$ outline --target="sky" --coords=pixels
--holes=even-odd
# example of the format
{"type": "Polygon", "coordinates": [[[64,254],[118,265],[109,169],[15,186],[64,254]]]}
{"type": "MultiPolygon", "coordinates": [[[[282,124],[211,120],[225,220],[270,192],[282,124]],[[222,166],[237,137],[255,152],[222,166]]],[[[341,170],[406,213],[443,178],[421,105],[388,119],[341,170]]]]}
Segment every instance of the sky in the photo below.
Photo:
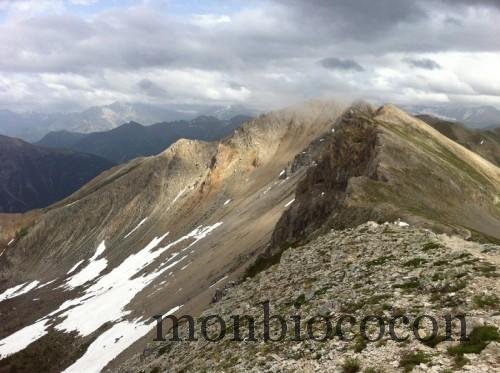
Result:
{"type": "Polygon", "coordinates": [[[99,105],[106,105],[116,101],[159,105],[168,104],[211,104],[218,105],[241,104],[262,110],[275,108],[315,98],[363,99],[400,104],[424,104],[493,105],[500,109],[500,0],[427,0],[413,1],[391,0],[146,0],[0,0],[0,108],[21,111],[67,111],[99,105]]]}

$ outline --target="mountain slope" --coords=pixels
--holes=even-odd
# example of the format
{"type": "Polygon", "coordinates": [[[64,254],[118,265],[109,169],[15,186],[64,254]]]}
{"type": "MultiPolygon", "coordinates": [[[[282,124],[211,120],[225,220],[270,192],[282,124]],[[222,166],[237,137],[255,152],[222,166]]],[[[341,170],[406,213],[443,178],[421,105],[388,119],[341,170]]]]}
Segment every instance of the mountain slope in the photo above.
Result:
{"type": "Polygon", "coordinates": [[[252,118],[244,116],[238,116],[228,120],[220,120],[214,117],[203,116],[189,121],[165,122],[144,126],[135,122],[126,123],[109,131],[92,133],[85,135],[63,133],[61,138],[55,133],[50,133],[36,144],[41,145],[68,149],[97,155],[117,163],[122,163],[140,156],[146,156],[158,154],[180,138],[195,139],[209,141],[217,140],[229,135],[236,128],[252,118]]]}
{"type": "Polygon", "coordinates": [[[47,134],[40,140],[33,144],[40,146],[59,149],[71,149],[72,146],[80,140],[87,136],[86,134],[82,133],[81,133],[62,130],[58,131],[52,131],[47,134]]]}
{"type": "Polygon", "coordinates": [[[325,139],[327,150],[317,164],[298,185],[295,201],[280,219],[273,236],[274,247],[278,247],[303,239],[318,229],[340,228],[355,226],[367,220],[384,221],[393,221],[397,218],[443,231],[467,232],[469,236],[478,233],[500,239],[500,169],[469,150],[452,141],[425,123],[390,105],[386,105],[376,111],[366,106],[356,108],[344,116],[335,133],[325,139]]]}
{"type": "Polygon", "coordinates": [[[37,218],[25,236],[12,242],[0,258],[1,294],[0,308],[4,321],[0,330],[0,369],[27,371],[42,367],[44,371],[93,372],[109,365],[116,366],[134,353],[143,351],[145,342],[152,339],[153,315],[179,312],[199,315],[212,299],[216,286],[220,288],[263,265],[261,254],[279,254],[292,243],[306,241],[335,227],[355,226],[368,220],[392,221],[403,218],[416,225],[452,233],[497,238],[500,215],[498,204],[500,169],[442,135],[431,127],[392,106],[385,106],[376,110],[365,104],[345,105],[328,102],[315,102],[261,116],[237,129],[233,135],[219,142],[180,140],[157,156],[137,159],[104,172],[78,191],[37,218]],[[43,299],[33,309],[33,299],[43,299]]]}
{"type": "Polygon", "coordinates": [[[476,130],[468,128],[457,122],[451,122],[427,115],[418,115],[417,117],[421,120],[427,123],[440,132],[452,140],[477,153],[497,166],[500,166],[500,128],[487,130],[476,130]]]}
{"type": "MultiPolygon", "coordinates": [[[[219,315],[226,324],[227,335],[221,340],[208,343],[201,335],[199,322],[195,323],[196,342],[186,342],[188,323],[180,323],[179,334],[184,341],[168,341],[173,333],[164,329],[166,342],[149,342],[141,355],[137,355],[112,372],[200,372],[205,371],[228,372],[350,372],[357,371],[370,372],[383,367],[383,372],[435,372],[456,371],[480,373],[497,371],[499,367],[499,347],[494,334],[473,350],[469,344],[467,358],[456,353],[459,342],[443,341],[446,314],[456,315],[457,309],[467,315],[467,333],[500,328],[500,318],[492,316],[500,308],[486,299],[500,299],[499,260],[500,246],[484,245],[434,234],[429,231],[385,223],[381,225],[371,222],[352,229],[331,231],[303,246],[290,248],[284,252],[279,263],[253,277],[224,289],[222,298],[203,312],[202,316],[219,315]],[[283,317],[287,325],[285,336],[278,342],[264,342],[263,323],[263,301],[270,301],[270,315],[283,317]],[[428,315],[436,319],[437,337],[421,342],[411,334],[412,324],[419,315],[428,315]],[[232,315],[247,315],[255,320],[255,342],[246,342],[249,336],[247,323],[240,325],[242,342],[231,341],[235,334],[232,315]],[[371,315],[382,316],[385,320],[382,338],[374,320],[367,334],[372,342],[364,340],[359,331],[361,319],[371,315]],[[356,317],[352,327],[344,320],[344,339],[333,334],[342,316],[356,317]],[[410,324],[396,323],[391,332],[389,320],[405,314],[410,324]],[[314,318],[314,341],[306,324],[314,318]],[[396,342],[390,332],[401,338],[408,336],[406,341],[396,342]],[[296,314],[300,319],[300,333],[295,330],[296,314]],[[328,316],[331,331],[329,336],[325,320],[328,316]]],[[[269,334],[274,340],[280,336],[280,323],[272,319],[269,334]]],[[[207,329],[210,336],[218,336],[220,326],[216,323],[207,329]]],[[[431,335],[431,329],[420,330],[422,338],[431,335]]],[[[452,337],[459,339],[458,327],[454,327],[452,337]]]]}
{"type": "Polygon", "coordinates": [[[112,167],[113,163],[94,155],[79,153],[58,151],[35,146],[18,139],[0,136],[0,212],[22,212],[33,209],[47,206],[56,201],[63,199],[104,170],[112,167]]]}
{"type": "Polygon", "coordinates": [[[410,112],[420,115],[430,115],[444,120],[455,121],[466,124],[468,127],[480,129],[500,127],[500,110],[499,110],[492,106],[474,106],[470,107],[464,106],[433,106],[409,105],[404,107],[410,112]]]}
{"type": "Polygon", "coordinates": [[[290,200],[297,181],[303,174],[309,163],[284,171],[293,158],[334,125],[346,106],[329,103],[318,103],[264,115],[246,124],[220,143],[180,140],[158,156],[136,159],[131,162],[104,172],[66,200],[55,205],[34,223],[25,237],[13,241],[0,258],[1,287],[8,290],[0,307],[5,319],[0,333],[0,356],[15,354],[11,359],[0,360],[0,368],[9,369],[30,364],[47,364],[56,372],[62,366],[73,366],[69,371],[92,371],[103,367],[124,350],[133,351],[143,344],[138,340],[150,330],[150,315],[177,309],[198,312],[211,300],[212,292],[211,285],[220,280],[227,281],[240,275],[256,255],[264,250],[270,239],[274,225],[290,200]],[[33,298],[45,299],[36,309],[24,310],[22,304],[30,304],[33,298]],[[105,348],[107,338],[118,338],[120,342],[110,350],[105,348]],[[108,311],[96,315],[94,310],[109,305],[108,311]],[[55,351],[50,348],[54,342],[65,346],[55,351]],[[11,288],[26,282],[31,288],[11,288]],[[25,336],[35,331],[37,342],[25,336]],[[86,316],[90,313],[95,314],[91,321],[86,316]],[[81,224],[68,224],[77,221],[81,224]]]}

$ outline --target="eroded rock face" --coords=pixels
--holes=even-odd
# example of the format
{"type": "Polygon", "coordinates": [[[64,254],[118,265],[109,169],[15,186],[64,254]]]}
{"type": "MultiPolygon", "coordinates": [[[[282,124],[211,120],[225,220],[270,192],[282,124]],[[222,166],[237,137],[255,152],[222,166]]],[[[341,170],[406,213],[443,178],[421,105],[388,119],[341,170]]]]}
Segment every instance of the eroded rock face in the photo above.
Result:
{"type": "Polygon", "coordinates": [[[369,220],[382,221],[393,221],[399,217],[438,231],[447,232],[462,232],[466,236],[492,236],[499,240],[500,211],[497,206],[500,195],[500,170],[474,153],[454,142],[423,122],[405,113],[393,105],[385,105],[376,110],[365,104],[356,104],[339,119],[334,132],[323,138],[324,145],[315,157],[305,177],[297,186],[295,200],[280,219],[274,231],[271,246],[268,255],[272,255],[287,245],[305,241],[332,228],[354,227],[369,220]]]}
{"type": "MultiPolygon", "coordinates": [[[[376,147],[377,143],[377,126],[372,120],[373,111],[369,105],[360,104],[354,106],[344,114],[335,128],[334,132],[322,138],[325,144],[313,166],[309,168],[305,178],[297,185],[295,200],[292,206],[283,214],[274,231],[272,241],[272,247],[278,247],[297,241],[322,226],[332,213],[343,208],[350,179],[362,176],[369,178],[377,179],[376,147]]],[[[353,222],[346,222],[347,226],[353,222]]]]}
{"type": "MultiPolygon", "coordinates": [[[[480,244],[411,227],[400,221],[395,224],[379,224],[370,222],[351,229],[329,232],[304,246],[290,248],[284,252],[279,263],[235,286],[225,288],[223,298],[203,312],[202,316],[219,315],[230,325],[230,315],[249,315],[255,319],[257,341],[231,342],[233,328],[228,328],[228,335],[219,342],[207,342],[199,333],[199,323],[196,330],[197,342],[164,342],[150,343],[147,348],[148,354],[134,357],[115,372],[158,371],[179,372],[183,371],[276,372],[317,371],[338,372],[350,361],[359,365],[360,369],[381,368],[385,372],[401,372],[413,368],[415,372],[440,371],[455,369],[473,372],[495,371],[500,368],[498,335],[495,331],[500,327],[499,307],[499,246],[480,244]],[[445,314],[466,316],[467,334],[489,331],[491,336],[473,353],[464,354],[465,360],[457,351],[458,341],[442,341],[439,337],[423,343],[413,336],[411,328],[401,323],[395,325],[396,336],[410,336],[406,342],[398,342],[391,337],[387,323],[383,338],[374,343],[360,339],[359,320],[370,315],[382,317],[386,322],[398,315],[408,316],[411,325],[419,315],[430,315],[438,321],[438,336],[444,336],[445,314]],[[352,315],[359,321],[347,337],[353,341],[341,340],[338,334],[320,343],[308,336],[306,321],[319,315],[331,317],[333,326],[342,315],[352,315]],[[263,342],[263,305],[266,300],[270,302],[270,314],[288,318],[288,332],[281,342],[263,342]],[[302,319],[301,332],[302,341],[294,341],[292,315],[300,315],[302,319]]],[[[274,338],[280,334],[280,323],[270,322],[270,334],[274,338]]],[[[314,328],[315,336],[324,337],[326,327],[319,321],[314,328]]],[[[421,337],[432,334],[430,324],[422,323],[421,337]]],[[[371,326],[367,333],[371,339],[376,339],[379,329],[371,326]]],[[[180,326],[181,338],[187,337],[187,324],[180,326]]],[[[460,335],[458,324],[454,324],[453,338],[458,339],[460,335]]],[[[207,330],[217,336],[218,325],[207,330]]],[[[248,337],[247,329],[242,327],[242,337],[248,337]]],[[[166,337],[170,338],[169,330],[164,328],[166,337]]]]}

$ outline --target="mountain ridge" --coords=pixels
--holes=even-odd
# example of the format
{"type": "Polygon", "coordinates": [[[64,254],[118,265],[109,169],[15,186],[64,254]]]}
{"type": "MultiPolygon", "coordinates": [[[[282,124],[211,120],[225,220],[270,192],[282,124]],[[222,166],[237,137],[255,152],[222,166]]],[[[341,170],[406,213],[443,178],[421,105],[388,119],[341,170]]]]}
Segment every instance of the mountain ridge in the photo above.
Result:
{"type": "Polygon", "coordinates": [[[35,144],[55,148],[65,148],[75,151],[84,151],[107,159],[116,163],[122,163],[141,156],[148,156],[158,154],[180,138],[199,139],[207,141],[214,141],[230,135],[233,130],[252,118],[244,116],[237,116],[227,120],[222,120],[209,116],[201,116],[189,121],[161,122],[146,126],[134,121],[130,121],[108,131],[96,132],[86,134],[66,133],[50,133],[35,144]]]}
{"type": "Polygon", "coordinates": [[[71,194],[102,171],[113,166],[113,163],[102,158],[90,154],[48,149],[30,144],[22,140],[0,135],[0,163],[1,173],[0,212],[24,212],[32,209],[45,207],[71,194]]]}

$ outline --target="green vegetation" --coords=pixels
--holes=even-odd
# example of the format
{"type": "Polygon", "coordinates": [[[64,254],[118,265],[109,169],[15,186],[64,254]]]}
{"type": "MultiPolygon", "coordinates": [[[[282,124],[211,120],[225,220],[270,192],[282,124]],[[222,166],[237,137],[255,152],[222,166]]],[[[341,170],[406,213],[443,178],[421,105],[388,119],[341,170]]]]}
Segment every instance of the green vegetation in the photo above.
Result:
{"type": "Polygon", "coordinates": [[[21,229],[17,231],[15,235],[15,239],[16,241],[19,240],[24,237],[28,234],[29,230],[27,227],[22,227],[21,229]]]}
{"type": "Polygon", "coordinates": [[[458,356],[472,353],[479,354],[491,341],[500,342],[500,334],[495,326],[480,326],[473,329],[469,336],[469,340],[460,343],[459,345],[448,348],[449,355],[458,356]]]}
{"type": "Polygon", "coordinates": [[[280,262],[281,257],[284,250],[271,256],[261,255],[255,261],[250,267],[249,266],[245,272],[244,278],[250,277],[251,278],[255,277],[258,274],[263,271],[280,262]]]}
{"type": "Polygon", "coordinates": [[[364,350],[367,346],[367,343],[365,338],[360,335],[357,335],[354,341],[354,343],[353,348],[354,352],[359,353],[364,350]]]}
{"type": "Polygon", "coordinates": [[[476,295],[472,298],[473,302],[477,308],[498,308],[500,304],[500,299],[495,295],[476,295]]]}
{"type": "Polygon", "coordinates": [[[445,260],[439,260],[437,261],[436,261],[432,264],[435,266],[440,266],[445,265],[449,263],[449,261],[445,260]]]}
{"type": "Polygon", "coordinates": [[[421,343],[429,347],[434,348],[440,343],[446,340],[446,338],[447,337],[438,335],[428,339],[422,340],[421,343]]]}
{"type": "Polygon", "coordinates": [[[496,272],[496,267],[493,265],[489,263],[482,263],[480,266],[474,267],[474,270],[480,273],[482,276],[490,278],[499,276],[496,272]]]}
{"type": "Polygon", "coordinates": [[[384,373],[384,371],[380,368],[376,368],[370,367],[365,369],[364,368],[363,373],[384,373]]]}
{"type": "Polygon", "coordinates": [[[379,304],[381,301],[386,299],[390,297],[389,295],[385,294],[380,294],[378,295],[374,295],[368,298],[365,303],[370,305],[379,304]]]}
{"type": "Polygon", "coordinates": [[[378,265],[382,265],[389,261],[394,259],[394,256],[390,255],[388,256],[382,256],[376,259],[367,262],[367,267],[377,266],[378,265]]]}
{"type": "Polygon", "coordinates": [[[427,263],[427,260],[423,258],[414,258],[404,263],[404,266],[409,267],[418,267],[423,264],[427,263]]]}
{"type": "Polygon", "coordinates": [[[445,275],[444,274],[440,272],[436,272],[436,274],[435,272],[431,278],[433,282],[434,282],[438,281],[443,280],[445,279],[445,275]]]}
{"type": "Polygon", "coordinates": [[[405,290],[414,289],[419,287],[420,286],[420,282],[417,280],[412,280],[407,282],[399,284],[395,284],[391,287],[395,288],[399,288],[405,290]]]}
{"type": "Polygon", "coordinates": [[[461,259],[468,258],[472,256],[473,255],[467,252],[463,252],[465,253],[462,253],[454,259],[461,259]]]}
{"type": "Polygon", "coordinates": [[[444,247],[442,245],[434,242],[428,242],[422,246],[422,251],[426,252],[431,250],[435,250],[439,248],[444,247]]]}
{"type": "Polygon", "coordinates": [[[354,358],[347,358],[344,362],[342,366],[342,372],[345,373],[356,373],[360,371],[360,364],[358,359],[354,358]]]}
{"type": "Polygon", "coordinates": [[[303,293],[299,295],[294,302],[294,306],[297,308],[299,308],[306,302],[305,297],[305,296],[303,293]]]}
{"type": "Polygon", "coordinates": [[[464,366],[470,362],[469,359],[466,358],[462,355],[456,355],[454,359],[454,368],[456,369],[460,369],[464,366]]]}
{"type": "Polygon", "coordinates": [[[433,293],[442,293],[440,294],[456,292],[463,289],[467,286],[465,281],[459,281],[456,283],[452,283],[448,282],[443,285],[440,287],[433,289],[433,293]]]}
{"type": "Polygon", "coordinates": [[[426,364],[430,362],[430,359],[428,355],[423,352],[419,351],[415,352],[405,352],[402,356],[400,360],[400,367],[404,369],[402,370],[405,372],[409,372],[418,365],[423,363],[426,364]]]}

